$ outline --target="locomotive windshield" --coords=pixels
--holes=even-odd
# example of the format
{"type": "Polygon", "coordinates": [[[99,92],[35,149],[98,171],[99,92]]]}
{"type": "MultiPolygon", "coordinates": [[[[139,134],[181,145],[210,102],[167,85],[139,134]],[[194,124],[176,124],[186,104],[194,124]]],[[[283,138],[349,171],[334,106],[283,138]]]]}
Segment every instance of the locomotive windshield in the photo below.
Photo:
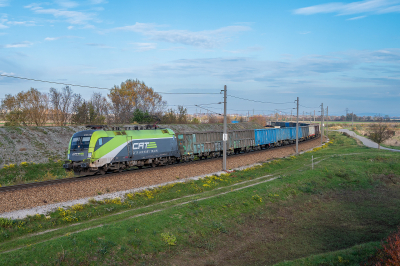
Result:
{"type": "Polygon", "coordinates": [[[78,150],[87,149],[89,148],[90,136],[88,137],[73,137],[71,143],[71,150],[78,150]]]}

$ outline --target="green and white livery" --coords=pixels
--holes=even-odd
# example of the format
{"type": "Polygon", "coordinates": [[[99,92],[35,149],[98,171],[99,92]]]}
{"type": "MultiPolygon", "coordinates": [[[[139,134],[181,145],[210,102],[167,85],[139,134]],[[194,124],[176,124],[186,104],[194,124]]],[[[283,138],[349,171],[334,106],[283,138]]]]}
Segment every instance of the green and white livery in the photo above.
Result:
{"type": "Polygon", "coordinates": [[[176,161],[180,156],[178,149],[175,133],[170,129],[152,129],[148,130],[86,130],[74,134],[70,140],[68,152],[68,159],[63,166],[67,170],[73,170],[76,174],[81,175],[99,173],[103,174],[108,171],[113,170],[121,170],[135,166],[140,167],[147,165],[153,166],[172,163],[176,161]]]}

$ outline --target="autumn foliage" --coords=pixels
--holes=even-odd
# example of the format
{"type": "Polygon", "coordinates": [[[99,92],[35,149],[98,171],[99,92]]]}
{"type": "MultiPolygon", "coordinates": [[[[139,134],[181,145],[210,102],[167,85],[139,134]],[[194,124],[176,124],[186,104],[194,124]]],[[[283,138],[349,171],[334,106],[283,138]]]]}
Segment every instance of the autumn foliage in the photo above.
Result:
{"type": "Polygon", "coordinates": [[[249,121],[255,122],[256,123],[263,127],[266,125],[266,118],[264,116],[260,115],[254,115],[255,116],[251,116],[249,119],[249,121]]]}
{"type": "Polygon", "coordinates": [[[376,255],[368,260],[369,261],[363,265],[384,266],[396,266],[400,265],[400,229],[399,227],[398,231],[392,234],[386,239],[382,245],[383,247],[379,250],[378,251],[376,255]]]}
{"type": "Polygon", "coordinates": [[[70,124],[80,125],[85,124],[121,124],[133,122],[134,113],[144,113],[153,116],[161,117],[166,105],[161,96],[150,87],[146,86],[144,82],[129,79],[117,86],[113,86],[106,97],[95,91],[90,99],[84,99],[81,94],[73,92],[71,88],[67,86],[59,90],[50,87],[50,93],[42,92],[33,88],[26,92],[22,91],[15,95],[7,94],[1,102],[0,109],[0,120],[5,121],[5,126],[27,126],[31,125],[38,126],[51,125],[64,126],[70,124]]]}

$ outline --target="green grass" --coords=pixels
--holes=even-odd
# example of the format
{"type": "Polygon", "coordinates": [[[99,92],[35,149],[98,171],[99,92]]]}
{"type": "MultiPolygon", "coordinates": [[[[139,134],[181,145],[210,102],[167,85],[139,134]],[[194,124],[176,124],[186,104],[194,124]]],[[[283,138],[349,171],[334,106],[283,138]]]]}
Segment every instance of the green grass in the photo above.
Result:
{"type": "Polygon", "coordinates": [[[368,257],[375,253],[377,249],[381,248],[381,242],[368,242],[368,243],[357,245],[347,249],[315,255],[305,258],[303,258],[292,261],[283,262],[275,264],[275,266],[286,266],[309,265],[327,266],[330,265],[360,265],[360,262],[365,262],[368,257]]]}
{"type": "Polygon", "coordinates": [[[354,140],[334,132],[330,136],[333,141],[328,147],[298,156],[277,160],[249,170],[231,173],[220,178],[212,177],[128,196],[125,202],[92,202],[79,210],[64,214],[65,210],[53,212],[48,220],[43,216],[14,221],[11,227],[1,229],[0,252],[20,248],[0,256],[0,265],[28,265],[36,263],[46,265],[123,265],[130,264],[155,265],[190,264],[199,265],[267,265],[323,253],[320,258],[306,265],[320,265],[317,263],[334,263],[329,265],[339,265],[339,255],[345,263],[361,262],[374,252],[372,247],[400,224],[400,214],[397,207],[400,203],[400,154],[359,147],[354,140]],[[352,255],[348,248],[373,241],[359,249],[359,255],[352,255]],[[37,236],[29,233],[42,232],[46,229],[57,229],[37,236]],[[311,168],[311,154],[316,162],[313,172],[311,168]],[[18,228],[20,222],[25,223],[18,228]]]}
{"type": "Polygon", "coordinates": [[[29,162],[23,162],[19,165],[15,164],[11,164],[3,166],[0,170],[0,185],[3,186],[33,182],[55,179],[71,176],[71,174],[65,171],[65,170],[62,166],[62,161],[55,162],[50,158],[48,163],[37,164],[29,162]]]}
{"type": "Polygon", "coordinates": [[[400,150],[400,146],[393,146],[389,145],[381,144],[382,147],[386,147],[387,148],[400,150]]]}

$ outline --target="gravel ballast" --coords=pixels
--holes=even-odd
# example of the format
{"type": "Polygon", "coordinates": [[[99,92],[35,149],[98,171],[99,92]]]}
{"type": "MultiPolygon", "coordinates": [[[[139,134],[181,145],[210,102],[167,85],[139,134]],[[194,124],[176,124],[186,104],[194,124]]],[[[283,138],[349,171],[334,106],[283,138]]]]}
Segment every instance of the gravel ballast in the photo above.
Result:
{"type": "MultiPolygon", "coordinates": [[[[188,164],[179,164],[166,167],[159,167],[138,171],[123,172],[117,175],[103,176],[105,177],[84,180],[77,182],[51,185],[43,187],[37,187],[13,191],[9,191],[0,193],[0,213],[5,213],[20,210],[34,208],[40,206],[56,206],[52,204],[60,204],[65,207],[66,202],[93,197],[94,198],[102,194],[102,196],[113,197],[108,193],[113,193],[121,191],[131,191],[134,189],[158,185],[169,182],[175,182],[183,179],[216,173],[220,171],[222,167],[222,157],[221,159],[196,161],[188,164]]],[[[276,158],[286,157],[295,153],[295,145],[291,146],[251,153],[227,157],[227,168],[232,169],[267,161],[276,158]]],[[[320,145],[320,138],[299,144],[299,152],[307,150],[320,145]]],[[[119,192],[115,197],[121,196],[119,192]]]]}

